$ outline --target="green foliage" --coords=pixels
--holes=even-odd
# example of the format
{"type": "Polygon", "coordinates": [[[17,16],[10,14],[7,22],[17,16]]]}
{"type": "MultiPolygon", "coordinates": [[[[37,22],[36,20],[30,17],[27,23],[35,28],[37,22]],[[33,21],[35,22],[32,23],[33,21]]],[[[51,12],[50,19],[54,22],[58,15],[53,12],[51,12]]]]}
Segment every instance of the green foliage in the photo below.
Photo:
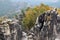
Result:
{"type": "Polygon", "coordinates": [[[45,11],[50,10],[48,9],[52,9],[48,6],[43,4],[39,5],[41,6],[36,6],[33,8],[27,8],[25,15],[25,17],[23,19],[23,26],[28,30],[32,27],[34,26],[35,22],[37,17],[45,11]]]}

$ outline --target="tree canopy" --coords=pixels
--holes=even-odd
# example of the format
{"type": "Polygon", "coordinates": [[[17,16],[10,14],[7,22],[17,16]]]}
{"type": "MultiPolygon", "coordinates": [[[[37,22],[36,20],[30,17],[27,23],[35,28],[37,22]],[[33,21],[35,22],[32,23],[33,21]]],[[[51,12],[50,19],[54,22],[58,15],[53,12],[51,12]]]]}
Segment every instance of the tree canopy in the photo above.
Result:
{"type": "Polygon", "coordinates": [[[40,6],[36,6],[33,8],[27,8],[26,12],[25,13],[25,17],[23,19],[23,26],[28,30],[32,27],[34,26],[35,22],[37,17],[45,11],[50,10],[52,8],[47,5],[41,4],[40,6]]]}

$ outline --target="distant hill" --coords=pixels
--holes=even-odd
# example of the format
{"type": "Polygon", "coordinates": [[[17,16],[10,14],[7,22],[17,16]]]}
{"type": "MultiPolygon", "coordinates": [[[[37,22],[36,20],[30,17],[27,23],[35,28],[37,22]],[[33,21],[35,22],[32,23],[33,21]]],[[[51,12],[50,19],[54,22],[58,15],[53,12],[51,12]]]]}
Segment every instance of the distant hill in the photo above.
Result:
{"type": "MultiPolygon", "coordinates": [[[[7,16],[5,15],[10,16],[11,16],[15,14],[20,12],[21,9],[26,9],[29,5],[29,7],[33,7],[37,5],[40,5],[40,2],[31,2],[33,1],[29,2],[28,0],[27,1],[19,0],[0,0],[0,16],[5,16],[3,15],[7,16]]],[[[60,2],[54,3],[50,3],[47,2],[43,4],[47,4],[47,5],[60,8],[60,2]]]]}
{"type": "Polygon", "coordinates": [[[0,16],[4,16],[5,15],[9,16],[13,14],[15,14],[21,11],[18,10],[25,9],[26,8],[28,4],[25,2],[19,2],[21,1],[17,2],[13,2],[8,0],[4,0],[0,1],[0,16]]]}

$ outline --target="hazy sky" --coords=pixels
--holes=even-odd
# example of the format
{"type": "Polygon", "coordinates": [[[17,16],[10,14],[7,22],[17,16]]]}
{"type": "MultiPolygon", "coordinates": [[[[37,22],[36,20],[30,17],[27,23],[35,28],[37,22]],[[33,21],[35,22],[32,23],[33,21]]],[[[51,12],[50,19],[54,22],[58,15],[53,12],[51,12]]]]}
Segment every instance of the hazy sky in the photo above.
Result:
{"type": "Polygon", "coordinates": [[[53,6],[60,6],[59,3],[60,5],[60,0],[0,0],[1,3],[1,1],[6,2],[4,1],[9,2],[15,3],[13,2],[17,3],[15,2],[25,2],[29,4],[27,5],[33,5],[31,6],[38,5],[41,3],[47,4],[53,6]]]}
{"type": "Polygon", "coordinates": [[[10,1],[16,2],[20,1],[23,2],[21,1],[30,3],[32,4],[37,3],[45,2],[43,3],[47,2],[46,3],[48,2],[53,3],[59,2],[60,0],[12,0],[10,1]]]}
{"type": "Polygon", "coordinates": [[[51,6],[58,7],[60,7],[59,3],[60,5],[60,0],[10,0],[13,2],[20,2],[18,1],[22,2],[26,2],[30,5],[34,6],[35,5],[39,5],[41,3],[47,4],[51,6]]]}
{"type": "Polygon", "coordinates": [[[6,12],[6,14],[9,13],[11,10],[12,12],[18,9],[19,11],[20,9],[18,8],[26,8],[28,6],[32,7],[33,6],[40,5],[42,3],[49,5],[49,6],[58,7],[60,8],[60,0],[0,0],[0,15],[2,12],[2,16],[4,13],[4,16],[6,12]]]}
{"type": "Polygon", "coordinates": [[[15,2],[20,1],[32,2],[58,2],[60,0],[11,0],[13,1],[17,1],[15,2]]]}

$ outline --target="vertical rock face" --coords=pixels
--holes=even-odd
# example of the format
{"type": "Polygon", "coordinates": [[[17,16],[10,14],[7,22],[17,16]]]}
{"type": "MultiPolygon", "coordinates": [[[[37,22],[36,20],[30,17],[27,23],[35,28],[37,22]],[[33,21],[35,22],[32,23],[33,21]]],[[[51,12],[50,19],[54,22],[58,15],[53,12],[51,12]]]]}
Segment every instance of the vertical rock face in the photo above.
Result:
{"type": "Polygon", "coordinates": [[[3,30],[3,25],[0,25],[0,40],[4,40],[5,38],[4,37],[4,33],[2,32],[5,32],[1,30],[3,30]]]}
{"type": "Polygon", "coordinates": [[[18,23],[14,22],[11,23],[13,24],[9,24],[11,31],[10,29],[11,33],[11,40],[21,40],[22,35],[22,31],[21,27],[18,23]],[[15,37],[16,37],[16,38],[15,39],[15,37]]]}
{"type": "MultiPolygon", "coordinates": [[[[60,35],[59,37],[60,33],[60,16],[56,16],[58,15],[54,13],[57,13],[52,11],[52,13],[48,12],[49,13],[45,13],[39,16],[37,19],[35,24],[37,24],[28,32],[29,34],[27,37],[27,33],[22,32],[21,24],[17,23],[20,22],[16,20],[12,20],[12,21],[9,19],[8,19],[1,23],[3,24],[0,24],[0,39],[3,40],[60,40],[60,35]],[[10,20],[10,21],[9,22],[9,20],[10,20]],[[23,38],[22,39],[22,37],[23,37],[23,38]]],[[[21,20],[21,19],[20,18],[20,20],[21,20]]]]}
{"type": "Polygon", "coordinates": [[[57,28],[57,32],[59,35],[60,31],[60,16],[57,16],[57,23],[58,23],[57,28]]]}
{"type": "MultiPolygon", "coordinates": [[[[45,13],[45,16],[41,17],[41,15],[37,18],[37,20],[36,20],[36,24],[34,28],[31,29],[33,30],[34,34],[39,35],[39,37],[37,36],[38,38],[41,38],[39,40],[55,40],[56,37],[57,37],[58,34],[60,34],[60,31],[59,30],[60,30],[60,17],[57,16],[57,12],[52,10],[51,12],[45,13]],[[40,29],[41,31],[39,31],[40,29]],[[44,20],[44,21],[43,21],[44,20]],[[42,24],[43,24],[43,25],[42,24]],[[42,26],[41,26],[42,25],[42,26]]],[[[42,14],[43,15],[43,14],[42,14]]],[[[38,39],[37,39],[38,40],[38,39]]]]}
{"type": "Polygon", "coordinates": [[[20,26],[18,22],[15,21],[17,20],[13,21],[8,21],[8,18],[7,21],[6,19],[4,23],[3,20],[1,26],[0,24],[0,29],[1,29],[3,30],[0,30],[1,32],[0,31],[1,34],[0,39],[1,39],[4,40],[2,39],[7,40],[21,40],[22,36],[22,31],[21,24],[20,26]]]}

